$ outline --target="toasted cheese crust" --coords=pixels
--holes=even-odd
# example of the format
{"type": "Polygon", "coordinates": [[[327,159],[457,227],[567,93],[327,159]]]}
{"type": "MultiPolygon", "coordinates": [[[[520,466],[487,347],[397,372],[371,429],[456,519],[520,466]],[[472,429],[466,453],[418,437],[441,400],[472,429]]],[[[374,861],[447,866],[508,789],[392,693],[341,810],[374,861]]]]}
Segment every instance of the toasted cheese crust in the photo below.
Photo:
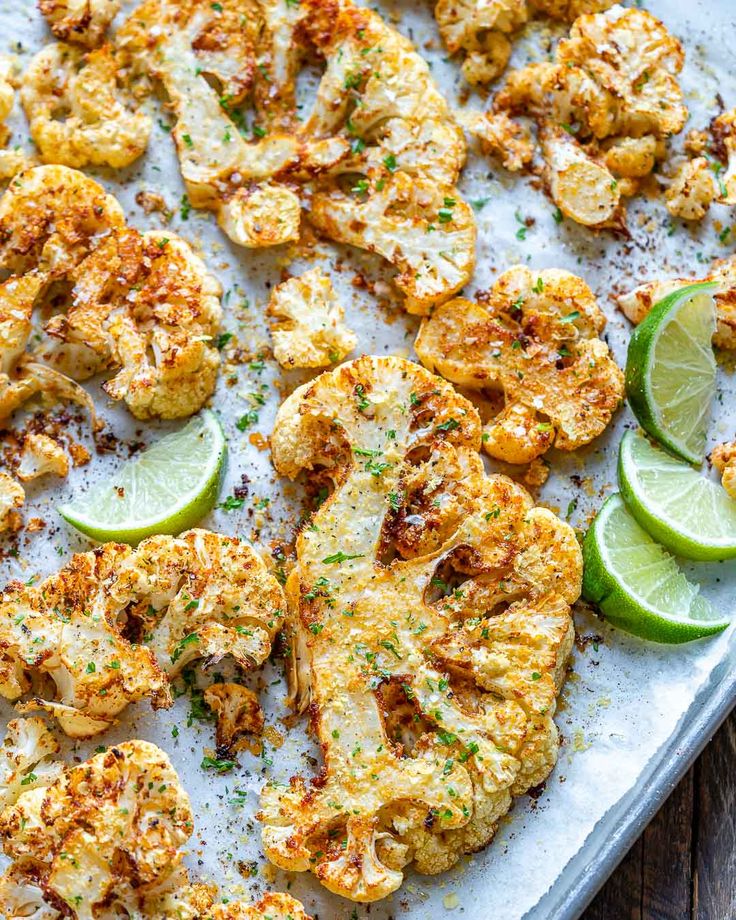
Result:
{"type": "Polygon", "coordinates": [[[502,410],[486,427],[483,449],[498,459],[515,464],[529,463],[553,446],[570,451],[590,442],[604,431],[624,396],[624,380],[606,344],[598,338],[606,322],[591,290],[582,279],[563,270],[549,269],[536,272],[518,265],[501,274],[481,305],[459,298],[441,306],[423,323],[414,346],[424,365],[452,381],[472,389],[502,392],[504,403],[502,410]]]}
{"type": "Polygon", "coordinates": [[[331,481],[334,490],[297,538],[297,564],[286,586],[294,632],[292,685],[296,707],[309,709],[324,759],[322,771],[311,788],[298,776],[289,787],[267,786],[262,795],[263,844],[266,855],[280,867],[300,871],[310,869],[328,889],[356,901],[374,901],[398,889],[409,862],[422,872],[440,872],[489,841],[513,797],[546,777],[556,759],[557,735],[552,716],[574,634],[569,608],[580,592],[581,553],[571,528],[545,509],[534,508],[528,493],[503,476],[486,477],[479,454],[482,430],[476,410],[447,383],[403,358],[362,357],[320,377],[296,391],[280,408],[271,442],[276,470],[292,478],[304,469],[331,481]]]}
{"type": "Polygon", "coordinates": [[[164,84],[177,120],[173,133],[189,198],[194,206],[215,210],[222,229],[236,242],[247,247],[273,246],[298,239],[303,208],[320,231],[333,239],[381,254],[397,269],[396,282],[414,312],[422,312],[456,292],[471,277],[474,262],[475,228],[472,212],[454,187],[465,158],[465,139],[431,77],[429,67],[407,40],[372,11],[346,0],[304,0],[297,4],[259,0],[225,0],[216,6],[200,0],[175,5],[164,0],[145,0],[119,32],[116,41],[141,67],[164,84]],[[295,87],[301,58],[315,54],[326,63],[310,113],[297,118],[295,87]],[[253,136],[249,137],[241,102],[251,89],[255,106],[253,136]],[[238,65],[238,81],[231,87],[232,74],[223,74],[221,56],[225,51],[238,65]],[[213,75],[226,87],[220,94],[209,85],[213,75]]]}
{"type": "Polygon", "coordinates": [[[120,205],[101,186],[81,173],[63,166],[42,166],[18,175],[0,201],[0,266],[13,274],[0,285],[0,419],[8,416],[26,400],[40,391],[48,398],[71,398],[86,406],[94,419],[94,406],[88,394],[74,383],[105,370],[117,373],[103,385],[109,397],[125,401],[132,413],[139,419],[185,417],[199,410],[214,390],[220,358],[213,341],[221,319],[220,286],[186,242],[170,233],[140,232],[126,226],[120,205]],[[65,282],[71,287],[66,303],[54,304],[55,313],[45,323],[42,341],[28,350],[33,310],[45,306],[56,282],[65,282]]]}

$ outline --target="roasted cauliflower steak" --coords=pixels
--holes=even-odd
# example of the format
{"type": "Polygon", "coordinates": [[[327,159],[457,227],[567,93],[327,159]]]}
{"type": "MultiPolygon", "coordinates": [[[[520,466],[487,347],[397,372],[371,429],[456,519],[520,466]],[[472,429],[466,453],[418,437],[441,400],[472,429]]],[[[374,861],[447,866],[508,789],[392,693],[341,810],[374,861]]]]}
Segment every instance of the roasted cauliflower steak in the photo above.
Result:
{"type": "Polygon", "coordinates": [[[338,302],[331,280],[317,267],[275,286],[271,296],[267,313],[272,317],[271,330],[275,358],[284,368],[321,367],[341,361],[354,349],[357,343],[357,336],[344,324],[344,310],[338,302]]]}
{"type": "Polygon", "coordinates": [[[635,194],[641,181],[665,155],[665,140],[682,130],[688,115],[677,77],[684,64],[684,49],[659,20],[642,9],[628,9],[615,5],[604,11],[582,14],[572,24],[568,37],[558,42],[552,62],[534,63],[509,73],[505,84],[493,99],[494,112],[530,116],[537,122],[539,144],[545,164],[547,182],[552,198],[561,210],[579,223],[596,228],[621,226],[620,197],[635,194]]]}
{"type": "Polygon", "coordinates": [[[227,0],[215,5],[199,0],[177,5],[163,0],[144,0],[117,34],[117,43],[143,69],[165,85],[176,120],[173,132],[187,193],[193,206],[214,210],[224,231],[236,244],[256,248],[299,240],[302,208],[319,231],[334,240],[378,253],[397,269],[396,281],[411,311],[421,313],[455,293],[469,280],[474,266],[475,226],[472,211],[454,188],[465,159],[465,139],[431,77],[429,67],[409,42],[375,13],[348,0],[310,0],[284,5],[258,0],[227,0]],[[312,53],[326,62],[310,112],[297,116],[295,87],[301,58],[312,53]],[[237,81],[217,56],[225,46],[239,64],[237,81]],[[246,115],[241,104],[250,93],[255,111],[246,115]]]}
{"type": "Polygon", "coordinates": [[[294,706],[309,710],[325,763],[311,786],[298,776],[287,787],[267,784],[262,793],[263,848],[269,859],[286,870],[312,871],[329,890],[356,901],[374,901],[399,888],[407,863],[424,873],[438,873],[489,842],[513,798],[544,779],[555,764],[558,740],[552,716],[574,636],[570,608],[580,592],[581,554],[572,529],[547,510],[533,507],[528,493],[504,476],[486,476],[480,456],[481,424],[475,408],[443,380],[401,357],[365,357],[345,364],[296,390],[280,407],[272,438],[273,462],[280,473],[294,479],[302,470],[331,482],[334,489],[298,536],[295,567],[286,584],[294,635],[292,682],[294,706]]]}
{"type": "Polygon", "coordinates": [[[238,539],[202,530],[191,530],[176,538],[164,535],[147,538],[135,549],[123,544],[108,543],[93,551],[75,555],[66,566],[37,585],[11,583],[0,596],[0,696],[16,701],[33,690],[33,677],[48,675],[56,687],[55,697],[47,700],[36,693],[21,709],[45,709],[54,715],[67,735],[86,738],[108,728],[127,704],[150,696],[155,708],[170,705],[169,681],[195,659],[204,658],[210,665],[231,654],[242,669],[256,668],[266,659],[282,622],[285,604],[282,590],[256,551],[238,539]],[[141,643],[129,641],[126,635],[134,635],[141,643]],[[121,624],[125,618],[126,636],[121,624]]]}
{"type": "Polygon", "coordinates": [[[126,225],[120,205],[93,180],[65,166],[49,165],[32,168],[16,177],[0,201],[0,266],[12,273],[0,286],[0,418],[5,418],[38,392],[46,399],[72,399],[87,407],[94,419],[94,403],[78,382],[104,370],[117,372],[102,385],[110,398],[124,400],[131,412],[140,419],[185,417],[199,410],[214,391],[220,359],[214,340],[221,320],[220,286],[183,238],[155,231],[142,233],[126,225]],[[45,322],[41,341],[28,348],[35,309],[53,313],[45,322]],[[70,289],[59,306],[58,286],[62,281],[70,289]]]}
{"type": "Polygon", "coordinates": [[[504,405],[484,429],[484,449],[494,458],[514,464],[529,463],[553,446],[570,451],[586,444],[604,431],[624,396],[624,379],[606,343],[599,338],[606,321],[589,286],[580,278],[564,270],[548,269],[537,272],[518,265],[500,275],[481,304],[458,298],[438,307],[431,317],[424,319],[414,347],[423,365],[453,382],[472,390],[485,390],[502,394],[504,405]]]}
{"type": "Polygon", "coordinates": [[[32,717],[25,719],[14,719],[7,724],[5,737],[0,748],[0,812],[9,806],[14,804],[20,795],[39,786],[50,784],[58,775],[61,770],[61,764],[54,759],[61,749],[59,744],[40,717],[32,717]]]}
{"type": "Polygon", "coordinates": [[[632,323],[637,324],[642,321],[654,305],[674,290],[689,284],[700,282],[713,282],[716,286],[712,292],[716,305],[716,331],[713,337],[713,343],[716,347],[728,350],[736,350],[736,255],[714,261],[708,274],[698,278],[675,278],[654,280],[641,284],[632,290],[617,297],[617,305],[632,323]]]}
{"type": "Polygon", "coordinates": [[[134,162],[146,149],[151,129],[151,119],[139,109],[134,100],[126,91],[121,80],[122,64],[110,45],[87,52],[73,45],[57,42],[45,46],[32,60],[24,76],[20,96],[29,124],[31,136],[39,150],[43,161],[77,168],[94,165],[122,168],[134,162]]]}

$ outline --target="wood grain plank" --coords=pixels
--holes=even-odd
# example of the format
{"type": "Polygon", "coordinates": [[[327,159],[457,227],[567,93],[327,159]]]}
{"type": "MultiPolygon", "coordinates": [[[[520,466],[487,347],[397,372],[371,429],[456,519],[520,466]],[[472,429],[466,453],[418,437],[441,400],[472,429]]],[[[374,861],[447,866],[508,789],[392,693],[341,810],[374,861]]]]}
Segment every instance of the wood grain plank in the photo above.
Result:
{"type": "Polygon", "coordinates": [[[642,920],[642,869],[643,837],[640,837],[618,867],[583,915],[582,920],[642,920]]]}
{"type": "Polygon", "coordinates": [[[692,854],[695,772],[692,768],[670,796],[642,835],[643,850],[642,857],[642,920],[686,920],[692,916],[692,854]]]}
{"type": "Polygon", "coordinates": [[[697,795],[695,834],[695,902],[692,915],[695,920],[733,920],[736,916],[736,713],[733,713],[702,754],[699,764],[700,780],[697,795]]]}

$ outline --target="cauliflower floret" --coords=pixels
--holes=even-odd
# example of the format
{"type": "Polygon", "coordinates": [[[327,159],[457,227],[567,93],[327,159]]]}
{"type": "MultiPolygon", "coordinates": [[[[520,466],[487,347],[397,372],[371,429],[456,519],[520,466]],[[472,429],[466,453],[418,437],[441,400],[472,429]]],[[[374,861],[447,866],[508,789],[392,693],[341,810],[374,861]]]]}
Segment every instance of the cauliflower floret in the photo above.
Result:
{"type": "Polygon", "coordinates": [[[273,640],[281,627],[285,602],[280,586],[258,554],[246,543],[238,539],[195,528],[176,538],[166,535],[150,537],[121,562],[109,591],[119,609],[126,609],[129,617],[138,623],[162,670],[172,678],[194,660],[203,657],[212,665],[229,653],[246,671],[260,666],[270,653],[273,640]]]}
{"type": "MultiPolygon", "coordinates": [[[[107,729],[128,703],[149,696],[156,707],[170,705],[168,682],[149,648],[129,643],[121,634],[116,619],[121,610],[111,602],[110,583],[123,559],[132,552],[130,547],[118,544],[107,544],[96,551],[75,555],[64,568],[34,586],[12,581],[0,595],[0,695],[14,702],[33,689],[32,677],[47,675],[56,689],[55,698],[47,699],[37,695],[20,708],[24,711],[41,708],[55,715],[64,731],[73,737],[86,737],[107,729]]],[[[49,685],[38,684],[38,694],[44,692],[49,685]]]]}
{"type": "Polygon", "coordinates": [[[619,184],[603,162],[595,158],[564,130],[548,123],[540,131],[541,147],[546,166],[545,174],[551,197],[562,213],[583,225],[595,228],[621,226],[623,222],[619,184]]]}
{"type": "Polygon", "coordinates": [[[217,717],[216,732],[216,746],[218,758],[232,756],[247,745],[247,740],[243,739],[243,735],[262,735],[265,722],[263,713],[256,694],[251,690],[236,683],[216,683],[204,690],[204,701],[217,717]]]}
{"type": "Polygon", "coordinates": [[[424,314],[459,290],[469,279],[475,263],[476,228],[471,208],[452,190],[446,195],[432,183],[398,173],[379,189],[374,186],[364,196],[362,187],[357,187],[358,196],[333,193],[315,195],[311,217],[314,224],[332,238],[380,254],[395,266],[398,272],[394,282],[406,296],[406,308],[410,313],[424,314]]]}
{"type": "Polygon", "coordinates": [[[409,861],[423,872],[437,872],[488,843],[513,796],[547,775],[555,759],[557,737],[552,715],[574,633],[569,608],[580,592],[581,557],[573,531],[546,509],[534,508],[527,493],[504,476],[486,477],[480,456],[481,428],[477,411],[448,384],[411,362],[394,357],[362,357],[299,387],[280,408],[272,437],[273,462],[279,472],[293,478],[302,470],[326,469],[335,488],[297,538],[297,563],[286,585],[294,627],[292,690],[297,709],[308,707],[325,760],[318,785],[309,786],[298,776],[286,787],[267,785],[262,794],[263,845],[267,857],[284,869],[313,872],[328,889],[356,901],[374,901],[398,889],[409,861]]]}
{"type": "Polygon", "coordinates": [[[590,14],[602,12],[615,5],[616,0],[529,0],[531,6],[535,12],[540,12],[555,19],[571,22],[584,14],[590,14]]]}
{"type": "Polygon", "coordinates": [[[141,111],[134,111],[132,102],[125,97],[119,85],[119,63],[110,45],[85,53],[70,45],[55,43],[47,46],[34,57],[24,77],[21,93],[21,99],[29,124],[31,134],[45,162],[80,167],[90,164],[121,168],[129,165],[145,151],[151,128],[150,118],[141,111]]]}
{"type": "Polygon", "coordinates": [[[15,58],[9,55],[0,54],[0,182],[9,180],[19,172],[31,165],[30,159],[20,149],[3,149],[10,139],[11,132],[3,123],[8,117],[13,109],[17,82],[16,72],[17,66],[15,58]]]}
{"type": "Polygon", "coordinates": [[[505,168],[511,171],[519,171],[528,166],[533,157],[534,149],[529,131],[513,120],[504,112],[493,113],[468,110],[457,110],[456,115],[457,120],[467,132],[479,140],[482,152],[500,158],[505,168]]]}
{"type": "Polygon", "coordinates": [[[730,497],[736,499],[736,442],[725,442],[717,445],[713,450],[710,456],[710,461],[716,469],[721,475],[722,483],[723,487],[730,497]]]}
{"type": "Polygon", "coordinates": [[[60,40],[77,43],[86,47],[94,47],[101,43],[107,29],[120,7],[120,0],[38,0],[39,9],[56,37],[60,40]]]}
{"type": "MultiPolygon", "coordinates": [[[[613,215],[619,195],[635,193],[637,186],[633,180],[648,174],[664,154],[664,140],[681,130],[688,116],[677,77],[685,61],[682,47],[660,21],[642,9],[626,9],[615,4],[608,11],[579,16],[571,26],[569,37],[559,42],[552,62],[536,63],[510,73],[504,87],[495,96],[493,110],[534,116],[540,123],[540,142],[552,175],[558,170],[550,158],[563,152],[577,161],[575,186],[589,187],[595,200],[606,203],[605,209],[613,215]],[[560,126],[571,135],[564,144],[560,126]],[[609,170],[624,180],[619,185],[609,170]]],[[[596,216],[583,207],[583,223],[596,216]]]]}
{"type": "Polygon", "coordinates": [[[452,55],[464,50],[466,56],[461,70],[469,83],[474,84],[490,82],[500,75],[506,67],[511,51],[509,35],[521,28],[528,19],[527,0],[490,0],[486,3],[475,0],[439,0],[435,9],[435,15],[443,41],[452,55]]]}
{"type": "Polygon", "coordinates": [[[256,904],[248,905],[240,901],[216,905],[208,911],[207,918],[213,920],[313,920],[305,912],[302,904],[288,894],[274,893],[268,892],[256,904]]]}
{"type": "Polygon", "coordinates": [[[727,258],[714,261],[708,274],[700,278],[677,278],[656,280],[644,283],[631,291],[617,297],[618,306],[631,322],[637,324],[642,321],[654,305],[674,290],[689,284],[700,282],[714,282],[716,286],[712,293],[715,299],[717,315],[717,327],[712,341],[716,347],[731,350],[736,350],[736,255],[727,258]]]}
{"type": "MultiPolygon", "coordinates": [[[[197,58],[198,37],[219,14],[209,3],[192,0],[182,10],[162,0],[145,0],[117,35],[121,44],[145,70],[164,83],[177,119],[173,132],[189,199],[194,206],[216,210],[221,227],[234,242],[251,247],[278,245],[299,238],[301,209],[305,207],[320,230],[340,241],[346,241],[401,261],[397,243],[363,243],[364,238],[386,234],[386,208],[412,212],[407,227],[421,222],[422,229],[435,220],[444,199],[458,201],[455,220],[470,228],[448,246],[442,229],[443,247],[457,267],[432,267],[432,292],[420,295],[430,303],[448,297],[468,280],[472,271],[473,216],[454,188],[465,157],[464,137],[432,80],[428,67],[409,42],[373,12],[347,1],[305,0],[296,5],[263,0],[249,14],[245,30],[236,19],[231,27],[240,38],[243,54],[251,54],[256,138],[247,141],[237,127],[245,118],[238,101],[214,90],[197,58]],[[325,58],[325,67],[309,117],[297,118],[294,86],[300,53],[325,58]],[[363,218],[380,223],[373,233],[361,224],[349,231],[342,213],[357,206],[343,191],[348,181],[360,196],[370,191],[371,209],[363,218]],[[411,187],[417,189],[409,206],[411,187]]],[[[410,255],[403,259],[409,272],[427,274],[424,264],[408,267],[425,256],[410,255]]],[[[222,16],[230,16],[237,3],[232,0],[222,5],[222,16]]],[[[404,239],[400,246],[417,249],[404,239]]]]}
{"type": "Polygon", "coordinates": [[[17,531],[21,524],[21,519],[17,509],[22,507],[25,501],[25,492],[22,486],[8,473],[0,470],[0,533],[8,530],[17,531]]]}
{"type": "Polygon", "coordinates": [[[74,399],[87,407],[94,418],[94,407],[90,396],[66,375],[82,380],[102,371],[118,371],[103,387],[112,398],[125,400],[136,418],[177,418],[197,412],[214,391],[220,358],[214,342],[221,318],[219,283],[208,273],[202,261],[181,238],[157,232],[141,233],[125,226],[121,207],[96,182],[65,166],[42,166],[21,174],[0,201],[0,266],[15,273],[1,286],[11,303],[6,312],[0,308],[0,416],[6,416],[35,393],[74,399]],[[30,334],[32,313],[37,306],[55,314],[44,324],[45,337],[34,349],[35,363],[24,352],[30,334]],[[65,281],[70,289],[65,303],[61,303],[52,282],[65,281]]]}
{"type": "Polygon", "coordinates": [[[357,345],[357,336],[343,323],[344,311],[338,302],[330,279],[317,268],[310,270],[279,285],[272,292],[268,312],[274,319],[271,329],[275,358],[284,367],[321,367],[341,361],[357,345]]]}
{"type": "Polygon", "coordinates": [[[50,473],[63,477],[68,474],[69,466],[69,461],[63,449],[58,442],[46,435],[30,433],[24,438],[20,462],[16,472],[18,476],[22,481],[26,482],[50,473]]]}
{"type": "Polygon", "coordinates": [[[444,305],[423,323],[414,346],[423,364],[453,382],[469,388],[501,391],[506,406],[487,427],[484,447],[493,457],[514,464],[529,463],[552,446],[569,451],[588,443],[603,432],[624,397],[624,380],[606,344],[598,338],[606,322],[589,287],[579,278],[563,270],[549,269],[537,273],[518,265],[499,275],[483,306],[459,298],[444,305]]]}
{"type": "Polygon", "coordinates": [[[154,745],[144,741],[127,741],[96,755],[80,765],[68,767],[50,784],[22,794],[14,805],[0,813],[0,834],[5,854],[13,860],[17,882],[24,877],[37,886],[51,905],[64,905],[66,913],[79,920],[90,920],[94,917],[120,915],[162,917],[148,909],[147,900],[151,895],[156,899],[162,886],[178,872],[183,856],[182,848],[193,832],[190,803],[166,754],[154,745]]]}
{"type": "Polygon", "coordinates": [[[2,779],[0,786],[0,812],[14,803],[21,794],[39,786],[47,786],[57,777],[62,768],[60,763],[51,759],[60,752],[60,746],[40,717],[33,717],[26,719],[13,719],[7,724],[5,737],[0,748],[0,775],[2,779]]]}
{"type": "Polygon", "coordinates": [[[698,157],[681,164],[676,171],[665,194],[667,210],[674,216],[687,220],[701,220],[709,209],[711,204],[718,196],[716,181],[708,161],[705,157],[698,157]]]}
{"type": "Polygon", "coordinates": [[[47,903],[44,897],[44,893],[35,880],[25,875],[22,866],[13,864],[0,878],[0,902],[3,906],[5,920],[56,920],[62,916],[59,910],[47,903]]]}

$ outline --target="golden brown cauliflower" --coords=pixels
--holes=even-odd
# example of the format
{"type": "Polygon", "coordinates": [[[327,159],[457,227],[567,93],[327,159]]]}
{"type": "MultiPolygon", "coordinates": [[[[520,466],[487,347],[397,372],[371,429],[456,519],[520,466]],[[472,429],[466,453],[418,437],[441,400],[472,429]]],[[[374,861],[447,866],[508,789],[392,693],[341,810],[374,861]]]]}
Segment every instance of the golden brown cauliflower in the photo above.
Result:
{"type": "Polygon", "coordinates": [[[448,384],[415,364],[397,357],[360,357],[300,388],[280,407],[271,443],[276,470],[293,479],[303,470],[329,479],[334,489],[297,538],[297,563],[286,585],[295,634],[291,679],[295,706],[310,711],[325,762],[316,785],[296,776],[288,787],[267,784],[262,795],[263,844],[266,855],[282,869],[313,872],[328,889],[358,902],[386,897],[401,885],[404,866],[412,862],[421,873],[438,873],[488,843],[513,797],[546,778],[556,759],[557,733],[552,717],[574,635],[569,606],[580,594],[581,554],[572,529],[546,509],[534,508],[528,494],[506,477],[485,475],[480,455],[481,427],[477,411],[448,384]]]}
{"type": "Polygon", "coordinates": [[[435,10],[435,15],[442,38],[449,52],[455,54],[462,50],[465,54],[462,71],[467,81],[472,84],[488,83],[495,79],[504,71],[511,53],[510,35],[519,29],[527,20],[529,14],[526,0],[438,0],[435,10]]]}
{"type": "Polygon", "coordinates": [[[497,459],[516,464],[529,463],[553,446],[570,451],[588,443],[603,432],[624,397],[623,377],[606,344],[598,337],[606,322],[591,290],[582,279],[563,270],[549,269],[536,272],[518,265],[500,275],[482,305],[458,298],[440,307],[423,323],[414,346],[423,364],[453,382],[474,390],[501,391],[504,409],[488,424],[483,438],[486,451],[497,459]]]}
{"type": "Polygon", "coordinates": [[[430,76],[429,67],[407,40],[372,11],[346,0],[303,0],[298,5],[259,0],[248,7],[246,26],[241,26],[243,0],[227,0],[215,5],[199,0],[174,5],[163,0],[144,0],[117,35],[118,42],[140,66],[164,84],[177,120],[173,132],[189,200],[195,206],[214,210],[223,229],[237,243],[254,248],[298,240],[302,207],[326,236],[384,255],[398,270],[398,286],[408,296],[410,309],[425,310],[456,292],[473,274],[475,237],[473,215],[454,187],[465,158],[464,137],[430,76]],[[220,44],[231,39],[250,66],[240,92],[217,92],[211,85],[213,72],[199,57],[205,34],[213,46],[215,25],[220,44]],[[295,85],[300,55],[324,58],[325,68],[310,112],[297,118],[295,85]],[[252,136],[241,103],[251,83],[254,106],[252,136]],[[453,217],[442,202],[457,202],[453,217]]]}
{"type": "Polygon", "coordinates": [[[11,582],[0,595],[0,695],[14,702],[30,692],[34,694],[23,710],[44,708],[57,718],[63,730],[73,737],[86,737],[105,730],[116,721],[115,717],[131,702],[150,696],[155,707],[170,705],[168,682],[149,648],[129,643],[121,634],[116,618],[123,608],[115,605],[110,595],[110,584],[123,559],[133,551],[129,546],[110,543],[92,552],[75,555],[65,567],[36,585],[11,582]],[[56,692],[47,698],[43,696],[51,686],[56,692]],[[44,675],[52,680],[45,683],[39,680],[44,675]]]}
{"type": "Polygon", "coordinates": [[[712,119],[707,131],[691,131],[686,142],[686,151],[694,156],[677,164],[666,192],[667,207],[672,215],[687,220],[699,220],[703,218],[713,202],[729,205],[736,205],[736,109],[731,109],[712,119]]]}
{"type": "Polygon", "coordinates": [[[545,124],[538,133],[545,162],[545,175],[551,198],[563,214],[583,225],[596,228],[621,226],[624,221],[619,184],[607,167],[602,158],[594,156],[563,129],[551,124],[545,124]]]}
{"type": "Polygon", "coordinates": [[[36,392],[74,399],[94,411],[90,396],[74,382],[111,369],[117,373],[102,386],[112,398],[124,400],[136,418],[180,418],[199,410],[214,390],[220,358],[214,342],[221,318],[219,283],[208,273],[203,262],[181,238],[157,232],[140,233],[126,226],[119,204],[91,179],[62,165],[33,168],[16,178],[0,201],[0,266],[14,273],[1,285],[9,306],[0,310],[0,416],[7,416],[36,392]],[[31,353],[26,352],[33,312],[38,307],[54,314],[44,324],[45,335],[31,353]],[[60,304],[54,282],[65,282],[69,291],[60,304]]]}
{"type": "MultiPolygon", "coordinates": [[[[620,194],[633,195],[638,187],[636,180],[646,175],[664,155],[664,140],[681,130],[688,116],[677,77],[685,61],[682,47],[660,21],[644,10],[614,6],[604,11],[579,16],[571,27],[569,36],[558,43],[552,62],[536,63],[510,73],[505,84],[494,99],[494,111],[534,116],[540,128],[540,142],[550,174],[550,185],[559,169],[552,157],[562,155],[577,162],[574,200],[580,201],[583,185],[590,187],[585,197],[607,203],[605,209],[614,214],[620,194]],[[562,131],[570,135],[566,145],[562,131]]],[[[600,222],[592,223],[588,208],[583,208],[580,215],[589,226],[601,226],[600,222]]],[[[577,207],[570,207],[566,213],[578,221],[577,207]]]]}
{"type": "Polygon", "coordinates": [[[49,785],[58,775],[62,768],[58,761],[51,759],[60,752],[60,746],[41,718],[32,717],[27,719],[14,719],[7,724],[5,737],[0,747],[0,812],[12,804],[25,792],[40,786],[49,785]]]}
{"type": "Polygon", "coordinates": [[[706,157],[698,157],[684,162],[677,168],[665,193],[666,205],[671,215],[687,220],[701,220],[709,209],[711,204],[717,197],[717,187],[714,174],[706,157]]]}
{"type": "Polygon", "coordinates": [[[150,537],[122,561],[108,590],[118,609],[126,609],[130,619],[137,623],[146,643],[155,655],[162,670],[172,678],[194,660],[202,657],[211,665],[230,654],[245,671],[260,666],[270,653],[273,640],[281,627],[285,604],[282,590],[256,551],[239,539],[195,528],[175,537],[164,535],[150,537]]]}
{"type": "MultiPolygon", "coordinates": [[[[189,800],[166,754],[147,741],[127,741],[66,770],[49,784],[25,792],[0,814],[0,836],[5,854],[13,860],[11,883],[26,881],[41,894],[43,903],[64,908],[65,915],[81,920],[124,915],[148,917],[197,917],[196,913],[157,912],[167,894],[172,907],[183,893],[182,848],[194,831],[189,800]]],[[[0,885],[8,885],[8,875],[0,885]]]]}
{"type": "Polygon", "coordinates": [[[62,41],[75,43],[88,47],[95,47],[101,43],[107,29],[120,7],[120,0],[38,0],[38,7],[55,36],[62,41]]]}
{"type": "Polygon", "coordinates": [[[0,597],[0,695],[15,701],[33,689],[32,677],[48,674],[56,686],[56,699],[33,698],[27,708],[43,708],[55,715],[66,733],[80,738],[105,730],[128,703],[149,696],[155,708],[170,705],[169,680],[195,659],[204,658],[212,665],[228,654],[246,671],[263,663],[282,624],[285,597],[257,552],[239,539],[201,530],[190,530],[178,537],[163,535],[146,539],[136,548],[108,542],[93,552],[75,555],[62,570],[34,586],[12,582],[0,597]],[[145,645],[131,643],[120,631],[124,613],[127,635],[141,636],[145,645]]]}
{"type": "Polygon", "coordinates": [[[239,751],[247,746],[248,742],[244,735],[262,735],[265,723],[264,715],[257,696],[252,690],[236,683],[225,682],[212,684],[204,692],[204,701],[216,716],[216,749],[218,757],[231,757],[239,751]]]}
{"type": "Polygon", "coordinates": [[[722,483],[723,487],[730,497],[736,499],[736,442],[725,442],[717,445],[711,453],[710,460],[713,465],[721,475],[722,483]]]}
{"type": "Polygon", "coordinates": [[[717,327],[712,341],[716,347],[731,350],[736,349],[736,255],[713,261],[709,274],[699,278],[676,278],[656,280],[643,283],[631,291],[617,297],[618,306],[631,322],[637,324],[642,321],[654,305],[674,290],[689,284],[700,282],[713,282],[717,285],[713,292],[716,304],[717,318],[717,327]]]}
{"type": "Polygon", "coordinates": [[[28,433],[24,439],[20,460],[16,473],[24,483],[50,473],[63,477],[68,474],[69,466],[69,461],[62,447],[57,441],[46,435],[42,434],[28,433]]]}
{"type": "Polygon", "coordinates": [[[268,892],[257,903],[250,905],[240,902],[231,901],[225,904],[219,904],[210,909],[205,920],[313,920],[305,912],[302,904],[288,894],[274,893],[268,892]]]}
{"type": "Polygon", "coordinates": [[[344,310],[337,300],[330,278],[322,273],[319,268],[314,268],[275,287],[271,295],[268,312],[272,318],[271,333],[276,360],[284,367],[322,367],[341,361],[357,345],[357,337],[344,323],[344,310]]]}
{"type": "Polygon", "coordinates": [[[90,165],[105,165],[118,168],[130,165],[145,151],[151,128],[150,118],[138,109],[133,100],[126,97],[119,83],[121,67],[110,45],[86,53],[73,46],[62,43],[53,43],[42,49],[33,59],[24,76],[20,96],[29,124],[31,135],[39,150],[43,161],[75,167],[90,165]]]}
{"type": "Polygon", "coordinates": [[[0,533],[8,530],[15,531],[19,529],[21,521],[18,509],[22,507],[25,501],[25,492],[22,486],[7,472],[0,470],[0,533]]]}
{"type": "Polygon", "coordinates": [[[6,149],[11,133],[4,123],[12,111],[15,99],[15,91],[17,84],[17,62],[11,55],[0,54],[0,183],[9,180],[17,173],[31,165],[30,159],[19,149],[6,149]]]}
{"type": "Polygon", "coordinates": [[[534,147],[530,133],[524,126],[514,121],[505,112],[482,112],[475,110],[462,109],[455,112],[458,123],[473,137],[479,141],[482,152],[499,158],[505,168],[511,171],[519,171],[530,164],[534,153],[534,147]]]}

